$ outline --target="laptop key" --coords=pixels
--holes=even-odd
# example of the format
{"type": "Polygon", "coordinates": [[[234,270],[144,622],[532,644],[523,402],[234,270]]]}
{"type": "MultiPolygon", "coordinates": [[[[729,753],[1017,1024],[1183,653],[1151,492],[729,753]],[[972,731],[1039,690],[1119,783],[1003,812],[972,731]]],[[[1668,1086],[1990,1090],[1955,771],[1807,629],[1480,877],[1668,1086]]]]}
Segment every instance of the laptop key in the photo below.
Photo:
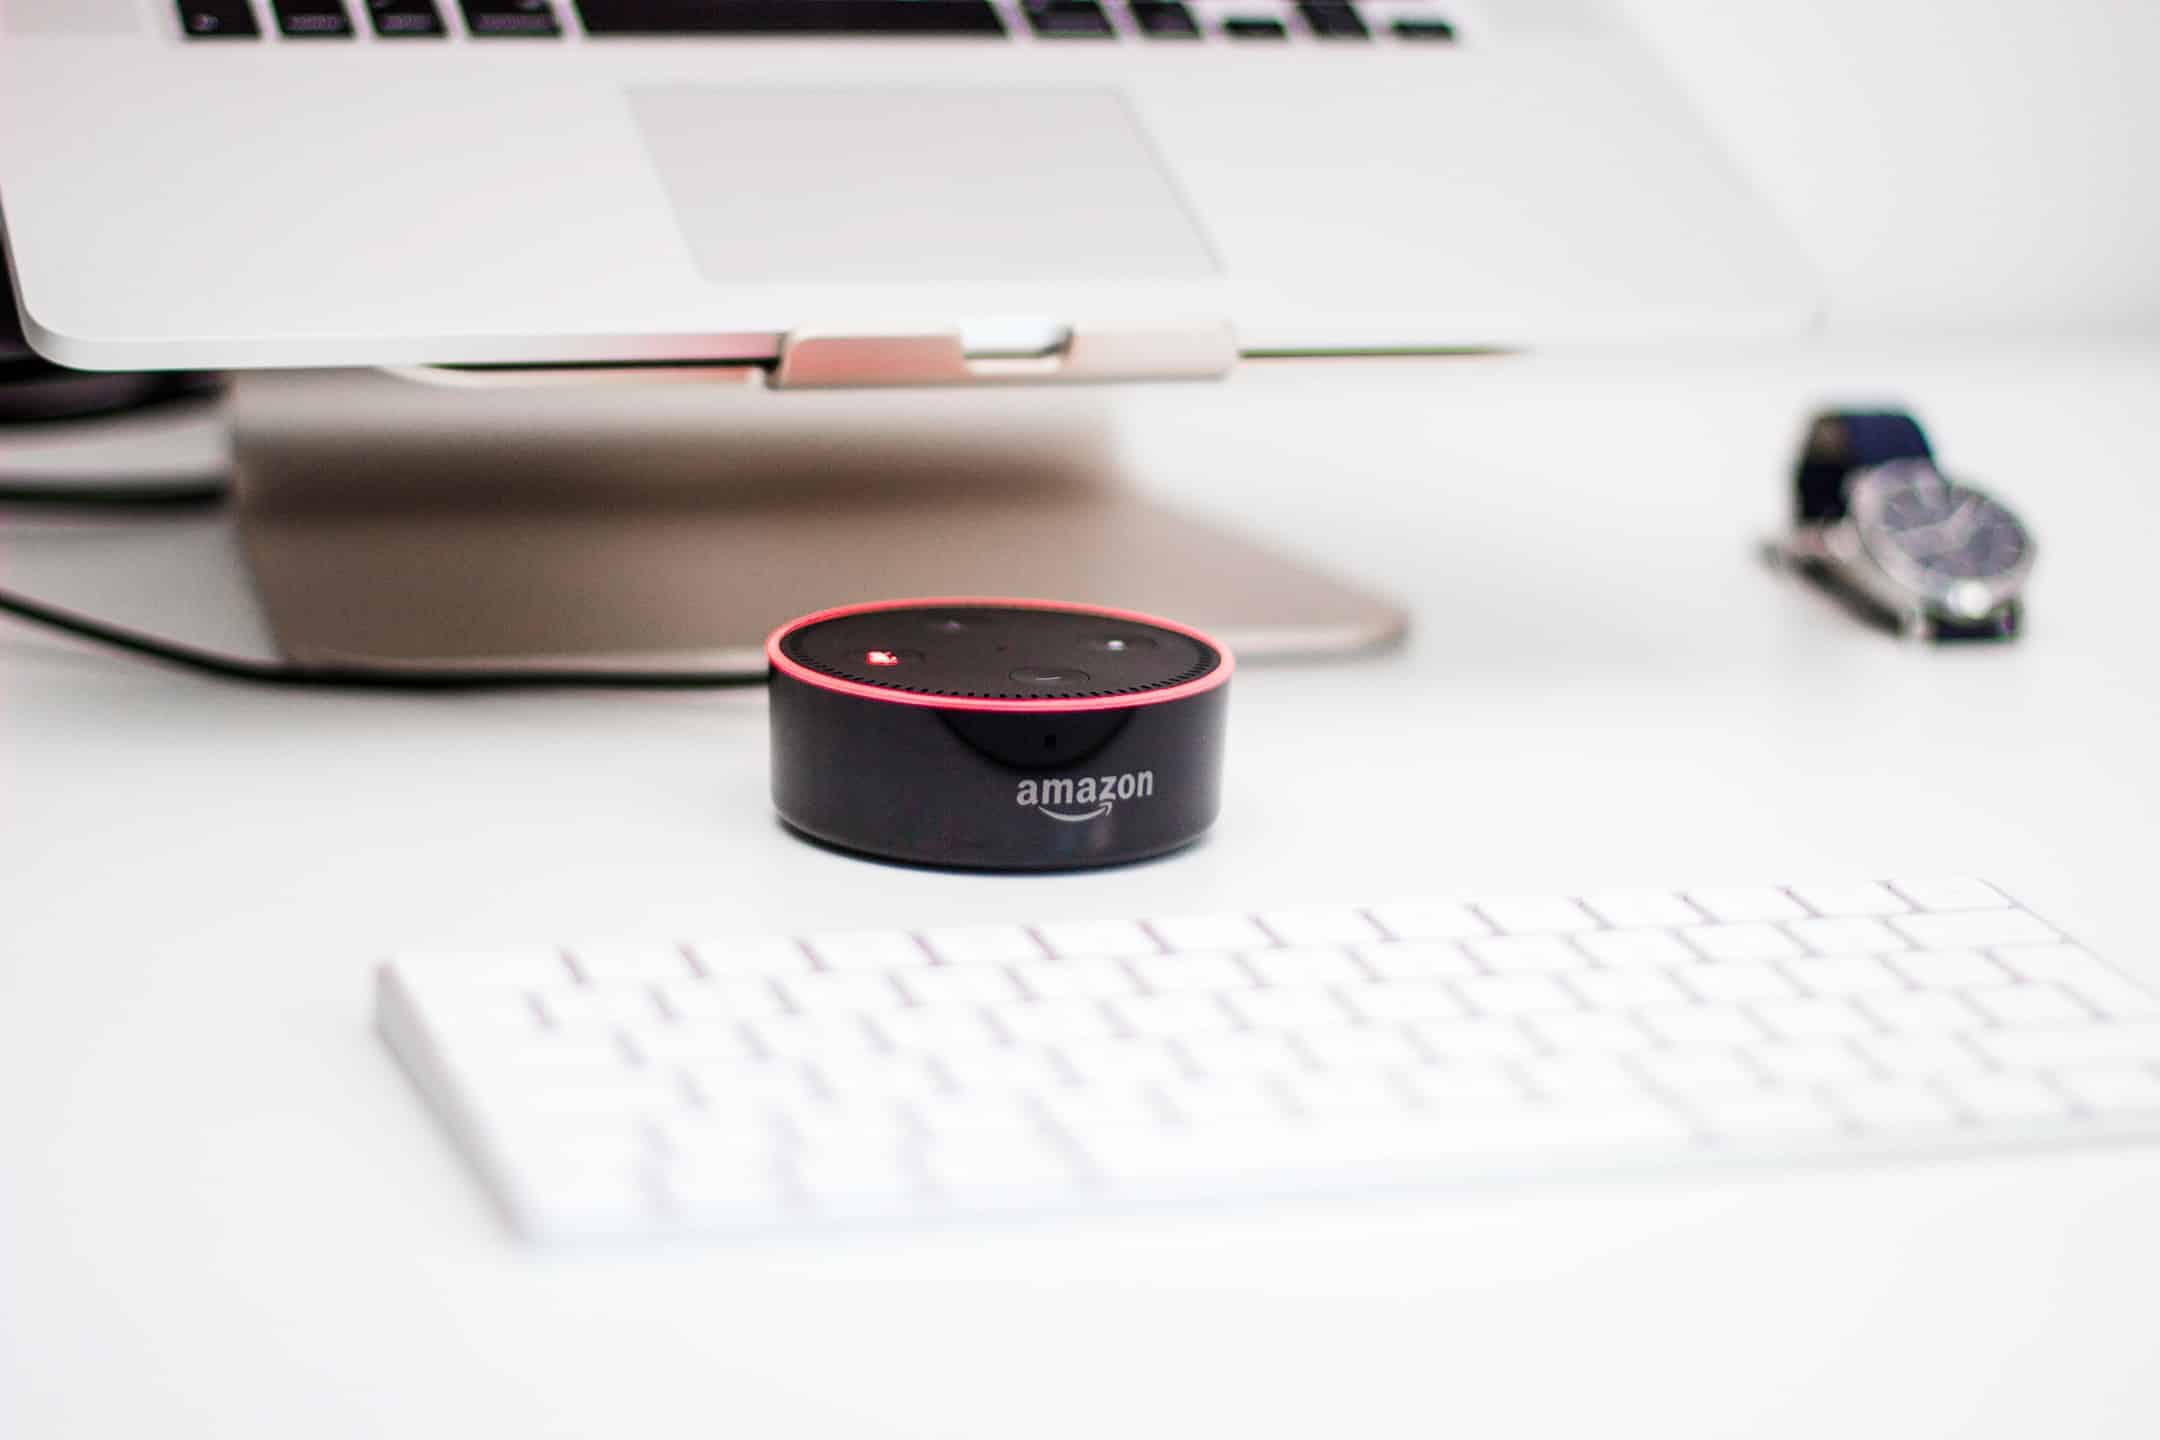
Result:
{"type": "Polygon", "coordinates": [[[1096,0],[1028,0],[1025,8],[1030,26],[1038,36],[1045,38],[1114,38],[1114,32],[1107,17],[1096,0]]]}
{"type": "Polygon", "coordinates": [[[247,0],[180,0],[178,11],[183,31],[189,39],[218,39],[257,38],[261,32],[247,0]]]}
{"type": "Polygon", "coordinates": [[[1320,0],[1319,4],[1309,0],[1299,6],[1302,17],[1315,37],[1332,40],[1369,40],[1370,31],[1353,6],[1340,0],[1320,0]]]}
{"type": "Polygon", "coordinates": [[[1127,8],[1137,28],[1150,39],[1197,39],[1200,35],[1199,28],[1187,6],[1174,0],[1134,0],[1127,8]]]}
{"type": "Polygon", "coordinates": [[[831,35],[1004,36],[1005,27],[989,0],[576,0],[588,35],[741,35],[774,34],[831,35]]]}
{"type": "Polygon", "coordinates": [[[366,0],[370,20],[377,36],[383,38],[409,38],[442,37],[445,33],[444,24],[433,0],[366,0]]]}
{"type": "Polygon", "coordinates": [[[1434,19],[1397,19],[1391,28],[1397,38],[1405,41],[1447,43],[1456,40],[1455,26],[1446,21],[1434,19]]]}
{"type": "Polygon", "coordinates": [[[355,32],[342,0],[273,0],[273,9],[280,34],[291,39],[350,38],[355,32]]]}
{"type": "Polygon", "coordinates": [[[1274,41],[1287,39],[1287,29],[1281,21],[1271,19],[1248,17],[1232,17],[1223,22],[1222,27],[1224,34],[1233,39],[1244,41],[1274,41]]]}
{"type": "Polygon", "coordinates": [[[559,23],[549,0],[460,0],[468,31],[476,38],[526,37],[554,37],[560,34],[559,23]]]}

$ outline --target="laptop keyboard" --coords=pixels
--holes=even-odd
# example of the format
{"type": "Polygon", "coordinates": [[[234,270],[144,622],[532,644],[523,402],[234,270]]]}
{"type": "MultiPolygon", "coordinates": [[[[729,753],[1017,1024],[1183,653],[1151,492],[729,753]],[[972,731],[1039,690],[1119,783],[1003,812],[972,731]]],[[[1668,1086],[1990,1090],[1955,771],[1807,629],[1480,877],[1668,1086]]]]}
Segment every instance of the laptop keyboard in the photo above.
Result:
{"type": "Polygon", "coordinates": [[[381,968],[376,1001],[379,1029],[515,1225],[530,1237],[631,1236],[1326,1191],[1697,1165],[1901,1155],[2160,1134],[2160,1001],[1993,888],[1957,881],[1511,897],[999,925],[401,955],[381,968]]]}
{"type": "Polygon", "coordinates": [[[1455,24],[1422,0],[1196,0],[890,0],[454,0],[177,0],[182,34],[201,41],[277,38],[288,41],[445,39],[460,35],[477,40],[560,40],[580,33],[594,38],[887,37],[1162,42],[1185,41],[1370,43],[1376,41],[1450,44],[1458,38],[1455,24]]]}

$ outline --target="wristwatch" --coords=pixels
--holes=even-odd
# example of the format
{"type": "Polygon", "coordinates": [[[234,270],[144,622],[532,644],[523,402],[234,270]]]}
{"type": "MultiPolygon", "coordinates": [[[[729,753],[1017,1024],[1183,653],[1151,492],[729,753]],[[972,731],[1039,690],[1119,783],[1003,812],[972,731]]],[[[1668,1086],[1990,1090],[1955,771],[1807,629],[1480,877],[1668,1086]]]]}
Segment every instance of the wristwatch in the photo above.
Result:
{"type": "Polygon", "coordinates": [[[2003,503],[1941,474],[1922,428],[1903,412],[1826,412],[1814,418],[1796,472],[1794,530],[1771,548],[1776,558],[1908,637],[1934,641],[2013,638],[2021,625],[2021,593],[2036,549],[2025,525],[2003,503]]]}

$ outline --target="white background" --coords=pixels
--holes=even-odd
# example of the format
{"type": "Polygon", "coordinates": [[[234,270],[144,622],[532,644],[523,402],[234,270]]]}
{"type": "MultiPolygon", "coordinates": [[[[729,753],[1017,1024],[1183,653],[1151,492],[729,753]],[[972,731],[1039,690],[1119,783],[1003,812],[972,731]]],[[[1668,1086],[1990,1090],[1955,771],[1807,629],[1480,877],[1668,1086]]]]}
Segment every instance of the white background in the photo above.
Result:
{"type": "Polygon", "coordinates": [[[2149,333],[2160,325],[2160,194],[2151,170],[2160,149],[2160,6],[2119,0],[1624,0],[1624,8],[1746,172],[1822,268],[1833,300],[1832,331],[1850,334],[1951,333],[2009,340],[2039,332],[2149,333]]]}

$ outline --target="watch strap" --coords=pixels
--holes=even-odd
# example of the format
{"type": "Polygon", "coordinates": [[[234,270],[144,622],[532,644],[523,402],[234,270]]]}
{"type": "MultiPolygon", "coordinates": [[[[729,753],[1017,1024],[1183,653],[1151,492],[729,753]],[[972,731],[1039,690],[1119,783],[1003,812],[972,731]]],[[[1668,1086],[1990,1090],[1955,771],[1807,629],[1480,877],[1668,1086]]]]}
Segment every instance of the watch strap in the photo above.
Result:
{"type": "Polygon", "coordinates": [[[1818,414],[1811,424],[1795,475],[1796,520],[1803,524],[1826,524],[1845,517],[1849,479],[1859,470],[1897,460],[1917,459],[1933,461],[1932,451],[1923,429],[1911,415],[1898,411],[1831,411],[1818,414]]]}

